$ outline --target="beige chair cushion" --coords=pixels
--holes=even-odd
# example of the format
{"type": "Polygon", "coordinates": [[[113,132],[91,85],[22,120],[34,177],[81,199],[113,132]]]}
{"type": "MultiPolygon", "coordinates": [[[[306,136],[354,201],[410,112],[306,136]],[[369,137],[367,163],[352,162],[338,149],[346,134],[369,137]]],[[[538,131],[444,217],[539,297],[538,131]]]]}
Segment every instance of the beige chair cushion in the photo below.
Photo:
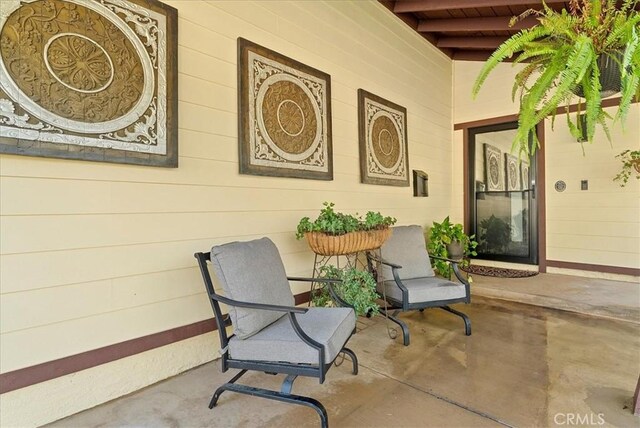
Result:
{"type": "MultiPolygon", "coordinates": [[[[284,316],[252,336],[243,340],[233,336],[229,341],[229,355],[234,359],[261,361],[282,362],[318,365],[318,351],[301,340],[295,332],[288,316],[284,316]]],[[[353,309],[349,308],[310,308],[306,314],[297,314],[296,318],[303,331],[314,340],[325,346],[325,363],[331,363],[342,349],[354,330],[356,319],[353,309]]]]}
{"type": "MultiPolygon", "coordinates": [[[[278,250],[271,240],[267,238],[245,242],[235,242],[213,247],[211,251],[211,260],[214,271],[223,288],[225,296],[232,299],[246,302],[288,306],[294,306],[294,298],[278,250]]],[[[231,306],[229,312],[234,328],[235,335],[239,338],[247,338],[284,316],[285,312],[268,311],[235,307],[231,306]]]]}
{"type": "MultiPolygon", "coordinates": [[[[402,280],[408,279],[428,277],[434,277],[435,274],[431,266],[429,256],[426,247],[423,227],[414,225],[412,226],[404,226],[394,227],[390,238],[385,242],[381,248],[381,257],[389,262],[403,266],[397,271],[402,280]]],[[[394,279],[391,268],[387,266],[382,266],[382,279],[385,281],[394,279]]]]}
{"type": "MultiPolygon", "coordinates": [[[[464,284],[454,282],[438,277],[427,277],[403,280],[402,283],[408,290],[408,304],[448,300],[462,298],[466,298],[466,289],[464,284]]],[[[387,298],[392,298],[400,302],[403,301],[401,289],[397,285],[395,281],[384,281],[384,289],[387,298]]],[[[378,292],[382,294],[383,290],[380,286],[378,292]]]]}

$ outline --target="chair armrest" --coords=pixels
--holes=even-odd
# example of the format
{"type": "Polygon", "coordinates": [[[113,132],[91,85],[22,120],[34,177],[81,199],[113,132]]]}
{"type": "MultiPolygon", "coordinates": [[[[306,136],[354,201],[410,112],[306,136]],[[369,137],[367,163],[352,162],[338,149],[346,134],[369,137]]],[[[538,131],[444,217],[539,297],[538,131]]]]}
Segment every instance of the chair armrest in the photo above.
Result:
{"type": "Polygon", "coordinates": [[[429,257],[435,259],[444,261],[449,262],[456,278],[465,286],[467,297],[471,296],[470,295],[470,284],[468,280],[464,278],[459,269],[459,263],[463,260],[455,260],[443,257],[429,255],[429,257]]]}
{"type": "Polygon", "coordinates": [[[458,264],[463,260],[461,259],[456,260],[438,256],[429,255],[430,258],[445,261],[454,264],[458,264]]]}
{"type": "Polygon", "coordinates": [[[276,305],[239,301],[235,300],[215,294],[210,296],[211,298],[222,303],[232,306],[240,307],[245,308],[262,310],[283,312],[299,314],[303,314],[307,312],[309,308],[303,308],[287,306],[276,305]]]}
{"type": "Polygon", "coordinates": [[[296,277],[288,277],[286,278],[290,281],[311,282],[336,283],[341,283],[342,281],[338,279],[324,278],[318,278],[296,277]]]}
{"type": "Polygon", "coordinates": [[[401,269],[402,267],[401,265],[395,264],[380,258],[373,254],[369,253],[368,256],[369,258],[378,262],[382,264],[390,267],[393,269],[401,269]]]}

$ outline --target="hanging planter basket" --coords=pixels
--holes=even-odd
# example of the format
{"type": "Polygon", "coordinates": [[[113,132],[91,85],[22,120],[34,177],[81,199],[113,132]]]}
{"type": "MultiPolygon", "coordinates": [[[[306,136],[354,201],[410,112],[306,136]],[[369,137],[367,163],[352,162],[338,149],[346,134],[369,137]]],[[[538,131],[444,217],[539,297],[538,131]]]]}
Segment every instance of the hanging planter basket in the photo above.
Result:
{"type": "Polygon", "coordinates": [[[309,246],[314,253],[326,256],[331,256],[351,254],[364,251],[372,250],[380,247],[390,236],[393,231],[389,228],[376,230],[352,232],[336,236],[328,235],[321,232],[308,232],[304,234],[309,246]]]}
{"type": "MultiPolygon", "coordinates": [[[[597,64],[600,71],[600,75],[599,79],[601,87],[601,97],[605,98],[620,92],[621,88],[621,77],[620,64],[623,59],[623,52],[614,52],[610,54],[601,54],[597,60],[597,64]]],[[[573,92],[578,96],[583,98],[585,97],[582,85],[578,85],[573,92]]]]}

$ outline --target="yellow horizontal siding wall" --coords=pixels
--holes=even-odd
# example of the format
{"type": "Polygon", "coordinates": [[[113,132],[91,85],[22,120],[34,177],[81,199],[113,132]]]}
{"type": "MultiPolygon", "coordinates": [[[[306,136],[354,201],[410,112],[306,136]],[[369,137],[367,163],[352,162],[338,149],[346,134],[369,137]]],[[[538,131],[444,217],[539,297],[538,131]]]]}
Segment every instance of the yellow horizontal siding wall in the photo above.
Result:
{"type": "MultiPolygon", "coordinates": [[[[614,156],[625,149],[640,150],[640,106],[635,104],[631,107],[624,131],[619,123],[611,128],[612,143],[608,141],[603,131],[598,131],[592,144],[585,143],[583,149],[570,134],[564,118],[558,118],[553,131],[546,134],[547,194],[547,259],[601,265],[640,268],[640,181],[632,177],[626,187],[622,188],[612,180],[620,170],[622,163],[614,156]],[[558,193],[554,188],[554,183],[559,180],[566,181],[566,190],[558,193]],[[580,190],[581,180],[588,180],[588,191],[580,190]]],[[[613,117],[618,107],[605,109],[613,117]]],[[[552,128],[548,120],[547,129],[552,128]]]]}
{"type": "MultiPolygon", "coordinates": [[[[640,105],[634,104],[629,113],[625,131],[619,123],[611,127],[612,143],[608,142],[603,132],[597,132],[593,145],[585,144],[583,154],[581,145],[570,135],[564,115],[558,117],[552,130],[550,119],[545,122],[546,155],[546,181],[547,259],[568,262],[635,268],[640,268],[640,181],[632,179],[624,189],[611,180],[619,171],[621,164],[614,156],[626,149],[640,149],[640,105]],[[555,191],[554,185],[557,180],[566,181],[567,189],[561,193],[555,191]],[[589,180],[589,191],[580,191],[580,180],[589,180]]],[[[511,86],[517,69],[508,64],[500,65],[487,80],[476,101],[472,100],[471,88],[483,63],[455,61],[454,66],[454,124],[518,113],[518,104],[511,101],[511,86]]],[[[462,163],[454,161],[462,157],[463,131],[454,131],[453,201],[452,208],[460,220],[463,215],[463,200],[462,163]]],[[[614,115],[618,107],[606,109],[609,114],[614,115]]]]}
{"type": "MultiPolygon", "coordinates": [[[[400,224],[427,224],[448,214],[451,198],[452,62],[377,2],[189,1],[176,0],[167,2],[179,10],[179,169],[168,169],[4,155],[0,156],[0,369],[3,373],[205,319],[213,316],[192,254],[223,242],[269,236],[279,247],[289,274],[310,274],[314,257],[304,242],[295,241],[294,230],[300,217],[316,215],[323,201],[334,201],[339,210],[355,213],[374,209],[398,218],[400,224]],[[334,178],[332,182],[243,175],[238,174],[236,40],[240,36],[331,74],[334,163],[334,178]],[[413,198],[411,189],[360,184],[359,172],[357,106],[357,88],[363,88],[407,108],[410,168],[429,172],[430,198],[413,198]]],[[[126,387],[95,399],[93,405],[128,391],[126,387]]],[[[57,415],[78,410],[61,403],[57,415]]],[[[4,395],[21,394],[27,403],[29,387],[4,395]]],[[[306,289],[299,283],[292,288],[296,294],[306,289]]],[[[202,355],[193,355],[194,364],[202,362],[202,355]]],[[[73,388],[91,388],[90,383],[81,383],[73,388]]],[[[93,382],[101,376],[97,367],[93,382]]]]}

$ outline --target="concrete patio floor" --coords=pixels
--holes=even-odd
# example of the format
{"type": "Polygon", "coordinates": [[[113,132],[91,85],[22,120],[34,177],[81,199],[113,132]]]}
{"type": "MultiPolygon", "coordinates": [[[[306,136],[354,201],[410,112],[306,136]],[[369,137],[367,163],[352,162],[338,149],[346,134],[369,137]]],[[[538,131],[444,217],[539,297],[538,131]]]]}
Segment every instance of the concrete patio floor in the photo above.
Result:
{"type": "Polygon", "coordinates": [[[568,275],[547,273],[525,278],[499,278],[473,275],[472,295],[517,302],[594,316],[626,321],[640,324],[640,283],[581,277],[568,275]]]}
{"type": "MultiPolygon", "coordinates": [[[[387,321],[382,317],[359,320],[359,330],[349,343],[360,359],[360,374],[351,376],[349,361],[330,370],[325,384],[320,385],[313,379],[297,378],[292,392],[320,399],[328,411],[330,426],[337,427],[453,426],[457,427],[506,426],[567,426],[567,419],[579,416],[599,425],[599,414],[608,426],[631,427],[640,425],[640,418],[631,415],[631,401],[640,371],[640,326],[634,323],[591,317],[528,305],[478,298],[472,305],[456,305],[471,316],[474,335],[465,337],[460,319],[438,309],[401,315],[411,328],[411,346],[403,347],[399,338],[392,340],[387,336],[387,321]]],[[[135,426],[140,427],[192,427],[319,426],[318,416],[310,409],[226,392],[212,411],[206,407],[215,388],[233,376],[234,372],[220,373],[219,362],[214,361],[125,397],[57,422],[50,426],[71,427],[135,426]]],[[[241,380],[246,384],[278,390],[283,377],[250,372],[241,380]]]]}

